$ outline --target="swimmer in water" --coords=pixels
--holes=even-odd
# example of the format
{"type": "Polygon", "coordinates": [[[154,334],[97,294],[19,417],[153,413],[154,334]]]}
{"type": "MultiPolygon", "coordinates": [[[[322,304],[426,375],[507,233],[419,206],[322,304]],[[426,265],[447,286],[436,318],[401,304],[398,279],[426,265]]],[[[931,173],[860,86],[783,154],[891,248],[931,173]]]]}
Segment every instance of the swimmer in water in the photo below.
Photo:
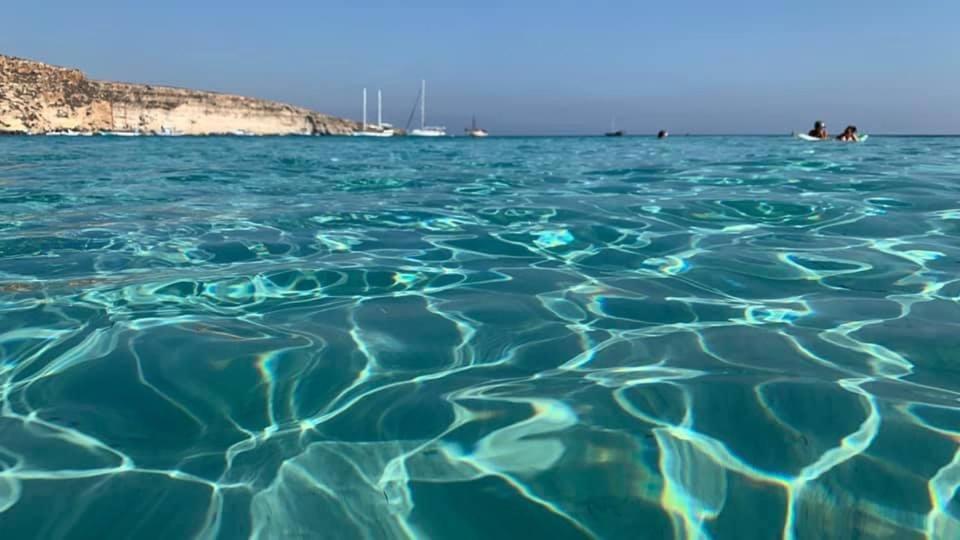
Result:
{"type": "Polygon", "coordinates": [[[826,129],[826,125],[821,121],[816,121],[814,128],[807,134],[811,137],[819,139],[828,139],[829,137],[828,133],[826,129]]]}
{"type": "Polygon", "coordinates": [[[855,142],[859,141],[859,139],[856,126],[851,125],[846,128],[842,134],[837,137],[837,140],[842,141],[855,142]]]}

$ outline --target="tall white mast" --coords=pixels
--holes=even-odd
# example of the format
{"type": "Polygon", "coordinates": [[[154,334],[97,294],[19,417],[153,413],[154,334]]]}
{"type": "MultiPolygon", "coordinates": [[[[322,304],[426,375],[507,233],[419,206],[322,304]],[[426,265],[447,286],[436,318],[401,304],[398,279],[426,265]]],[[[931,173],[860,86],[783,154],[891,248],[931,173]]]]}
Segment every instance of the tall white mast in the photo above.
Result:
{"type": "Polygon", "coordinates": [[[367,90],[365,87],[363,90],[363,131],[367,131],[367,90]]]}
{"type": "Polygon", "coordinates": [[[421,99],[421,129],[425,129],[425,80],[422,80],[421,99]]]}
{"type": "Polygon", "coordinates": [[[378,89],[378,122],[377,124],[378,128],[382,128],[382,94],[380,89],[378,89]]]}

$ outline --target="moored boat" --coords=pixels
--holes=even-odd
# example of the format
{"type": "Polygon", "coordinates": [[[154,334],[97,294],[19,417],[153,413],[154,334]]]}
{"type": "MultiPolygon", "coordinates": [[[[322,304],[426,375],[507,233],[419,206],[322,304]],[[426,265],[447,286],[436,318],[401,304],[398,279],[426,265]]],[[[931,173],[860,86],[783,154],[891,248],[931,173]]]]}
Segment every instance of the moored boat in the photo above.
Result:
{"type": "Polygon", "coordinates": [[[422,85],[420,95],[420,128],[414,129],[409,132],[409,135],[420,137],[443,137],[447,135],[445,127],[439,126],[426,126],[425,101],[425,81],[422,81],[422,85]]]}
{"type": "Polygon", "coordinates": [[[382,92],[378,89],[378,112],[377,123],[374,125],[368,125],[367,120],[367,89],[363,88],[363,115],[362,130],[351,133],[353,136],[370,137],[393,137],[395,133],[392,125],[383,123],[382,118],[382,92]]]}
{"type": "Polygon", "coordinates": [[[476,122],[476,118],[474,115],[472,119],[472,124],[470,128],[466,128],[465,131],[469,137],[480,138],[487,137],[489,134],[487,130],[477,127],[476,122]]]}
{"type": "Polygon", "coordinates": [[[161,126],[161,130],[156,134],[159,136],[179,136],[183,135],[183,133],[175,129],[164,126],[161,126]]]}
{"type": "Polygon", "coordinates": [[[625,132],[622,130],[616,130],[616,118],[614,117],[611,121],[611,130],[605,133],[605,136],[612,137],[620,137],[625,135],[625,132]]]}

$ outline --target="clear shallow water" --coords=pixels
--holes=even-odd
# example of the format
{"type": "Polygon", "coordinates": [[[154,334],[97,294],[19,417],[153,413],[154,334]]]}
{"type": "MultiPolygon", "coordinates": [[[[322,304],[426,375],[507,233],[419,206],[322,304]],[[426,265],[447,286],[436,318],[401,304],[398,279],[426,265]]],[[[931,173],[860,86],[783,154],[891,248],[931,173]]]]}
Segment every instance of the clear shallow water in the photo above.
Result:
{"type": "Polygon", "coordinates": [[[873,138],[865,144],[804,143],[784,138],[392,140],[160,138],[133,140],[38,138],[0,138],[0,528],[5,538],[610,538],[954,538],[960,535],[960,402],[960,138],[873,138]]]}

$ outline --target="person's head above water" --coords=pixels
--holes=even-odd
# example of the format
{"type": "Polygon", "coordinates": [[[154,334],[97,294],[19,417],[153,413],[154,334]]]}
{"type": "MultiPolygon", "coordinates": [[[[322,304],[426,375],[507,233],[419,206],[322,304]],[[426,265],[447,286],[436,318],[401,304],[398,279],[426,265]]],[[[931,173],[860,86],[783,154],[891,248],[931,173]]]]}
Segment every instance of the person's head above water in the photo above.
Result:
{"type": "Polygon", "coordinates": [[[658,133],[657,137],[660,138],[665,138],[668,136],[668,132],[665,130],[660,130],[658,133]]]}
{"type": "Polygon", "coordinates": [[[814,127],[808,134],[809,136],[814,137],[820,139],[824,139],[828,137],[825,123],[819,120],[815,122],[814,127]]]}
{"type": "Polygon", "coordinates": [[[848,125],[844,130],[842,134],[837,137],[838,140],[845,141],[858,141],[860,140],[858,135],[856,126],[848,125]]]}

